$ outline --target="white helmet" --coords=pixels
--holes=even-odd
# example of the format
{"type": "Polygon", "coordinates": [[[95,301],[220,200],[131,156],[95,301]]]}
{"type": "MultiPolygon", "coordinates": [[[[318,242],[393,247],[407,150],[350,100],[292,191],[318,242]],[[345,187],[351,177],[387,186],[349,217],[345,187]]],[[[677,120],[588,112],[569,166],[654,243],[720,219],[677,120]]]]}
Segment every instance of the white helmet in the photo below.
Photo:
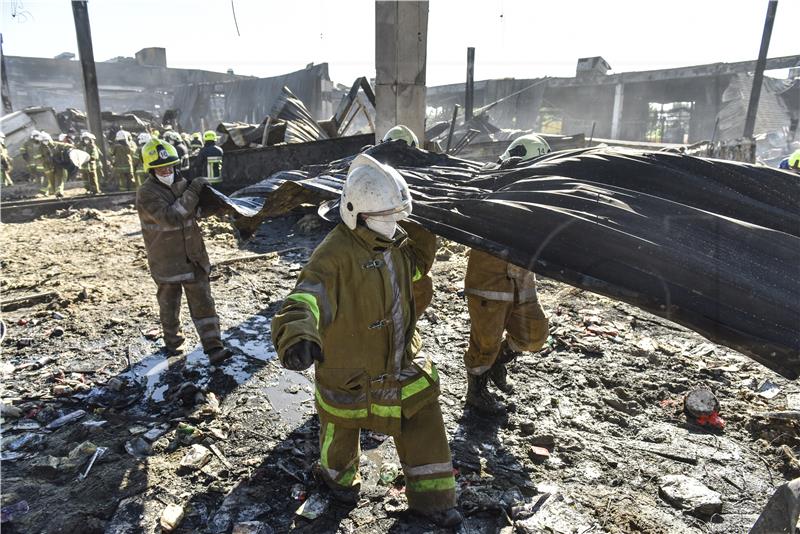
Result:
{"type": "Polygon", "coordinates": [[[129,133],[126,131],[121,129],[116,133],[115,138],[116,141],[120,141],[127,140],[129,137],[129,133]]]}
{"type": "Polygon", "coordinates": [[[39,141],[43,143],[48,143],[53,141],[53,140],[49,133],[43,131],[39,133],[39,141]]]}
{"type": "Polygon", "coordinates": [[[80,134],[81,139],[87,139],[96,140],[96,136],[92,133],[88,131],[84,131],[80,134]]]}
{"type": "Polygon", "coordinates": [[[512,157],[521,157],[523,161],[527,161],[536,157],[549,153],[551,150],[549,145],[541,136],[534,134],[527,134],[517,138],[509,145],[505,151],[499,158],[502,163],[512,157]]]}
{"type": "Polygon", "coordinates": [[[340,200],[340,216],[349,229],[356,229],[359,214],[365,216],[368,227],[388,238],[392,237],[396,228],[396,222],[407,218],[412,212],[411,196],[406,182],[399,172],[390,166],[382,164],[366,154],[360,154],[351,162],[340,200]]]}
{"type": "Polygon", "coordinates": [[[38,141],[40,140],[41,132],[37,130],[32,130],[29,137],[34,140],[38,141]]]}
{"type": "Polygon", "coordinates": [[[147,142],[151,140],[151,135],[148,133],[143,132],[138,135],[137,141],[139,145],[143,145],[147,143],[147,142]]]}
{"type": "Polygon", "coordinates": [[[60,133],[58,137],[58,141],[61,142],[63,142],[67,140],[69,136],[65,133],[60,133]]]}
{"type": "Polygon", "coordinates": [[[383,137],[382,142],[397,140],[403,140],[409,147],[418,147],[419,143],[418,139],[411,129],[404,125],[396,125],[387,132],[383,137]]]}

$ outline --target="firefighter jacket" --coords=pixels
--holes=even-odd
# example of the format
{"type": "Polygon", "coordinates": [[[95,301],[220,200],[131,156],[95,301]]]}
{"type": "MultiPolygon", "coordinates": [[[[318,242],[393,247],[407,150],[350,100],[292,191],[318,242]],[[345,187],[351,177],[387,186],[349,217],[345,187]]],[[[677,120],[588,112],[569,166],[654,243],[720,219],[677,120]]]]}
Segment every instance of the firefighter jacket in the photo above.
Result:
{"type": "Polygon", "coordinates": [[[520,303],[537,301],[535,274],[485,252],[473,248],[470,252],[465,280],[465,294],[475,296],[482,299],[520,303]]]}
{"type": "Polygon", "coordinates": [[[394,435],[401,433],[401,417],[411,417],[430,402],[435,402],[439,392],[438,374],[434,365],[421,351],[421,339],[417,331],[412,284],[430,270],[435,252],[435,236],[425,232],[421,241],[415,242],[400,228],[396,240],[389,240],[361,225],[353,231],[342,223],[334,228],[314,252],[299,276],[297,284],[272,321],[272,340],[282,361],[288,348],[302,340],[312,341],[322,348],[324,361],[315,363],[316,389],[316,405],[321,417],[348,428],[367,428],[394,435]]]}
{"type": "Polygon", "coordinates": [[[137,190],[136,207],[140,219],[151,275],[157,284],[195,282],[195,266],[207,273],[210,272],[210,264],[200,228],[195,217],[199,191],[184,179],[178,179],[170,188],[152,176],[137,190]]]}
{"type": "Polygon", "coordinates": [[[83,143],[80,148],[82,150],[88,153],[90,157],[89,161],[86,164],[85,170],[90,172],[94,172],[97,170],[102,154],[97,146],[93,141],[89,143],[83,143]]]}
{"type": "Polygon", "coordinates": [[[219,183],[222,178],[222,171],[223,149],[215,145],[213,141],[208,141],[203,147],[196,156],[193,165],[193,177],[202,176],[207,177],[210,183],[219,183]]]}
{"type": "Polygon", "coordinates": [[[125,141],[119,141],[114,143],[111,152],[114,169],[121,170],[133,174],[133,159],[134,149],[125,141]]]}
{"type": "Polygon", "coordinates": [[[8,172],[10,173],[13,169],[12,159],[10,157],[5,144],[0,143],[0,164],[4,172],[8,172]]]}
{"type": "Polygon", "coordinates": [[[40,148],[42,157],[42,168],[45,173],[52,172],[58,170],[66,170],[71,163],[69,160],[69,151],[75,148],[73,145],[56,141],[42,143],[40,148]]]}
{"type": "Polygon", "coordinates": [[[20,153],[27,164],[29,172],[36,172],[41,173],[43,169],[42,153],[41,144],[33,139],[27,139],[20,149],[20,153]]]}

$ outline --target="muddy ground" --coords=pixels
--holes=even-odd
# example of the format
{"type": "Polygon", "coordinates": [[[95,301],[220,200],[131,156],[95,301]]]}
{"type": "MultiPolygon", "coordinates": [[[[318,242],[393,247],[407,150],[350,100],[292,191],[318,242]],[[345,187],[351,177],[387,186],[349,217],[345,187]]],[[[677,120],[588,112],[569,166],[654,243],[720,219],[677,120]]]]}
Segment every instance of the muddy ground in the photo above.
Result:
{"type": "MultiPolygon", "coordinates": [[[[2,345],[2,397],[7,406],[3,423],[2,506],[26,502],[2,526],[4,532],[124,533],[161,531],[157,521],[168,504],[178,504],[186,513],[175,532],[229,533],[238,522],[257,521],[263,532],[430,532],[434,526],[406,512],[402,475],[392,481],[397,461],[390,437],[362,433],[362,499],[355,507],[336,504],[310,473],[319,450],[310,374],[282,370],[270,342],[270,319],[309,254],[328,229],[312,216],[297,224],[302,214],[266,222],[254,239],[241,250],[227,222],[212,219],[203,225],[213,264],[213,289],[226,340],[236,355],[218,368],[208,367],[185,308],[182,317],[190,351],[183,357],[164,358],[153,283],[148,274],[138,220],[132,208],[119,211],[79,210],[27,223],[0,226],[3,300],[55,290],[55,300],[2,313],[8,330],[2,345]],[[201,467],[181,464],[199,444],[211,450],[210,460],[201,467]],[[328,505],[313,521],[294,514],[303,501],[328,505]],[[87,414],[52,431],[43,428],[58,416],[81,410],[87,414]],[[97,446],[107,449],[81,479],[97,446]],[[265,253],[247,262],[237,258],[265,253]]],[[[795,456],[800,452],[797,427],[757,415],[796,404],[800,388],[741,355],[640,310],[549,280],[540,280],[540,297],[551,320],[551,336],[543,352],[523,355],[510,369],[517,386],[506,417],[491,420],[463,408],[466,374],[461,360],[468,340],[469,321],[462,290],[466,258],[461,245],[444,244],[434,268],[436,295],[418,326],[443,380],[441,402],[454,456],[460,506],[466,517],[460,532],[653,533],[746,532],[776,486],[800,474],[795,456]],[[720,512],[686,512],[659,493],[662,475],[686,474],[721,495],[720,512]],[[682,412],[682,396],[699,386],[716,392],[727,427],[714,433],[688,422],[682,412]],[[532,446],[546,447],[549,459],[536,455],[532,446]]]]}

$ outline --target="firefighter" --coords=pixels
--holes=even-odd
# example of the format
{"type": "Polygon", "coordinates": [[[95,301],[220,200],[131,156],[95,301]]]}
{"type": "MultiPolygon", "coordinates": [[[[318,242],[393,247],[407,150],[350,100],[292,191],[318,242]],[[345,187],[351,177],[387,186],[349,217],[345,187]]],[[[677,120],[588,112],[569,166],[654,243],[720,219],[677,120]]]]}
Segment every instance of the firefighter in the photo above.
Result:
{"type": "Polygon", "coordinates": [[[190,149],[190,156],[195,157],[203,147],[202,135],[198,132],[194,132],[191,136],[189,147],[190,149]]]}
{"type": "Polygon", "coordinates": [[[133,157],[135,173],[135,179],[137,187],[140,187],[146,180],[149,175],[143,166],[141,150],[152,137],[148,132],[141,132],[137,137],[137,145],[133,153],[133,157]]]}
{"type": "Polygon", "coordinates": [[[88,193],[93,195],[101,193],[99,181],[98,169],[102,164],[101,162],[102,154],[95,143],[96,139],[95,135],[87,131],[83,131],[80,136],[81,145],[80,148],[88,154],[90,158],[82,172],[84,180],[84,186],[88,193]]]}
{"type": "Polygon", "coordinates": [[[182,173],[185,173],[189,171],[189,151],[180,133],[171,130],[164,133],[164,139],[171,144],[176,150],[180,159],[179,167],[182,173]]]}
{"type": "Polygon", "coordinates": [[[461,516],[455,507],[455,484],[448,441],[438,401],[439,381],[435,366],[421,349],[421,340],[416,328],[412,281],[430,270],[436,245],[432,234],[428,242],[414,242],[397,222],[407,218],[412,210],[409,190],[402,176],[394,169],[381,163],[362,153],[352,161],[340,200],[341,221],[318,246],[301,272],[296,285],[272,320],[272,338],[283,366],[299,372],[315,364],[315,398],[320,421],[320,474],[339,501],[356,502],[360,491],[359,438],[361,427],[392,435],[405,473],[408,507],[444,527],[461,523],[461,516]]]}
{"type": "Polygon", "coordinates": [[[134,164],[133,160],[135,149],[131,147],[130,135],[127,131],[120,129],[115,133],[115,141],[111,150],[113,169],[112,182],[116,181],[118,187],[120,191],[130,191],[135,189],[134,172],[134,164]]]}
{"type": "Polygon", "coordinates": [[[31,182],[32,181],[40,184],[39,194],[47,195],[47,181],[44,175],[44,171],[42,157],[41,140],[40,142],[41,132],[37,130],[33,130],[20,149],[20,153],[26,163],[31,182]]]}
{"type": "Polygon", "coordinates": [[[779,167],[780,169],[793,171],[796,173],[800,173],[800,149],[798,149],[789,156],[780,161],[779,167]]]}
{"type": "Polygon", "coordinates": [[[47,185],[46,194],[52,194],[59,198],[63,198],[65,185],[67,180],[67,169],[64,163],[68,157],[69,151],[74,148],[72,145],[58,141],[53,141],[52,137],[46,132],[41,132],[40,134],[43,168],[44,174],[47,180],[47,185]]]}
{"type": "Polygon", "coordinates": [[[203,176],[207,177],[210,184],[220,183],[222,180],[222,169],[223,151],[220,147],[216,146],[217,136],[214,131],[210,130],[203,133],[204,144],[203,148],[199,151],[194,161],[193,176],[203,176]]]}
{"type": "Polygon", "coordinates": [[[9,187],[14,185],[11,176],[11,172],[13,169],[13,165],[5,144],[5,134],[0,131],[0,172],[2,175],[2,187],[9,187]]]}
{"type": "Polygon", "coordinates": [[[196,220],[196,213],[201,189],[209,182],[202,176],[189,182],[181,176],[178,167],[180,161],[174,148],[165,141],[153,138],[142,149],[142,159],[149,176],[137,192],[136,207],[139,215],[151,275],[157,286],[157,297],[166,351],[170,354],[180,354],[184,339],[180,332],[181,293],[185,292],[191,316],[203,348],[211,364],[217,364],[229,358],[233,353],[222,344],[219,320],[211,292],[209,276],[210,266],[201,231],[196,220]]]}
{"type": "Polygon", "coordinates": [[[419,147],[419,142],[417,137],[410,128],[404,125],[396,125],[387,132],[382,139],[382,142],[397,140],[403,140],[411,147],[419,147]]]}
{"type": "MultiPolygon", "coordinates": [[[[537,351],[542,347],[548,336],[548,321],[538,300],[535,275],[531,272],[485,252],[473,248],[469,253],[465,284],[465,294],[467,298],[471,325],[469,345],[465,357],[468,380],[466,404],[487,415],[501,415],[505,410],[504,406],[487,389],[489,379],[505,394],[513,393],[513,383],[507,376],[506,365],[514,360],[523,351],[537,351]]],[[[526,162],[550,152],[549,146],[540,136],[526,135],[514,140],[500,157],[500,164],[507,168],[511,165],[526,162]]]]}
{"type": "MultiPolygon", "coordinates": [[[[416,308],[416,313],[418,319],[424,311],[431,303],[433,296],[433,278],[429,271],[423,275],[420,279],[415,281],[413,285],[414,300],[416,308]]],[[[409,147],[419,147],[418,137],[407,127],[403,125],[396,125],[385,134],[381,142],[400,140],[404,141],[409,147]]],[[[421,238],[428,239],[418,234],[420,232],[427,233],[427,230],[418,225],[414,225],[410,236],[415,242],[421,238]]]]}

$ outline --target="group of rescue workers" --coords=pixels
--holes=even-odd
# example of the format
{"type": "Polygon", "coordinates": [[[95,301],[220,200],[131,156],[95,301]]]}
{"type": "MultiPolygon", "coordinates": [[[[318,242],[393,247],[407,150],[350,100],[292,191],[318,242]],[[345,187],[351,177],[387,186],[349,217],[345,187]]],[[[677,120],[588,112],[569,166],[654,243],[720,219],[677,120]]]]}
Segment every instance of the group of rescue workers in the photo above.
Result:
{"type": "MultiPolygon", "coordinates": [[[[301,272],[295,286],[273,318],[271,336],[283,367],[299,372],[315,365],[315,399],[320,421],[320,458],[316,471],[337,499],[354,504],[360,495],[360,429],[366,428],[393,436],[405,477],[409,508],[441,526],[456,526],[462,519],[455,502],[455,482],[448,439],[439,404],[439,378],[435,364],[425,352],[415,323],[433,297],[433,284],[429,273],[436,253],[436,236],[409,219],[413,206],[407,183],[398,171],[362,152],[351,162],[338,204],[341,220],[316,249],[301,272]]],[[[180,331],[181,293],[185,293],[193,323],[211,364],[220,364],[233,354],[223,343],[209,280],[210,264],[196,215],[201,190],[209,181],[203,176],[185,179],[181,154],[165,137],[149,139],[142,149],[142,163],[148,175],[138,190],[136,203],[152,277],[156,284],[165,351],[178,355],[185,340],[180,331]]],[[[504,406],[488,389],[488,380],[507,394],[513,390],[505,367],[523,351],[539,351],[548,337],[548,321],[537,297],[535,274],[482,251],[471,250],[465,284],[472,330],[465,360],[468,375],[467,404],[485,415],[496,416],[506,411],[504,406]]],[[[514,140],[500,159],[504,168],[550,152],[546,141],[533,134],[514,140]]],[[[383,141],[419,145],[416,137],[406,126],[397,126],[388,132],[383,141]]]]}
{"type": "MultiPolygon", "coordinates": [[[[167,128],[163,133],[155,130],[138,134],[135,143],[131,133],[123,129],[116,130],[109,145],[109,157],[107,161],[97,145],[95,135],[87,131],[82,132],[76,141],[70,134],[61,134],[56,142],[48,132],[33,130],[19,151],[26,164],[28,173],[32,181],[40,183],[40,195],[63,197],[69,169],[69,151],[76,148],[88,154],[87,162],[79,168],[87,194],[98,194],[104,191],[134,191],[146,181],[148,173],[144,166],[141,149],[153,138],[162,137],[178,151],[181,162],[179,169],[188,176],[209,176],[211,183],[221,178],[223,150],[216,145],[218,138],[216,132],[212,131],[190,135],[167,128]],[[104,173],[105,163],[110,169],[110,177],[106,180],[104,173]],[[195,157],[195,168],[190,169],[190,157],[195,157]]],[[[10,175],[11,162],[3,141],[1,155],[2,159],[3,186],[13,185],[10,175]]]]}

